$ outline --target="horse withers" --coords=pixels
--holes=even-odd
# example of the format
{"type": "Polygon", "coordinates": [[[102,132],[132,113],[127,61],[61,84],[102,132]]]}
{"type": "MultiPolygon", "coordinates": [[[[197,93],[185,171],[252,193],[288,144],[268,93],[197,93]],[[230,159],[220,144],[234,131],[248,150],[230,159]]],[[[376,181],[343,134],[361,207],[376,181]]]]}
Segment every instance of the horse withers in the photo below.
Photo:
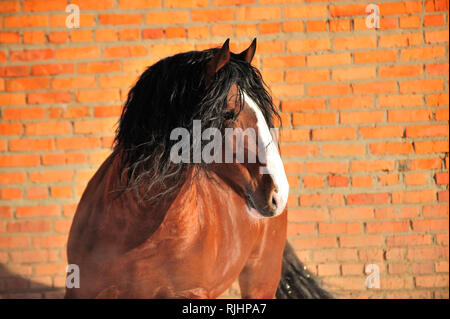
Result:
{"type": "Polygon", "coordinates": [[[289,187],[277,146],[270,129],[278,115],[260,74],[251,64],[256,48],[256,38],[248,49],[239,54],[230,53],[228,39],[220,49],[186,52],[163,59],[147,69],[130,91],[121,116],[113,151],[89,182],[78,206],[69,235],[68,248],[68,263],[78,265],[80,272],[80,288],[66,288],[66,298],[217,298],[238,278],[242,298],[314,298],[329,297],[328,293],[319,287],[298,259],[286,240],[287,217],[286,206],[289,187]],[[200,132],[195,123],[201,123],[200,132]]]}

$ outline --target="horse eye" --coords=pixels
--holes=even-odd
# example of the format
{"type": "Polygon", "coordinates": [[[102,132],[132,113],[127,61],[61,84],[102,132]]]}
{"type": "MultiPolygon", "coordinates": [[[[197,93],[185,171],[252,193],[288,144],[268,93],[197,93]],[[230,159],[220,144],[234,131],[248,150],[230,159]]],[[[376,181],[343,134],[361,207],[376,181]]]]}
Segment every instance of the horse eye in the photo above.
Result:
{"type": "Polygon", "coordinates": [[[234,119],[235,115],[236,114],[232,111],[227,111],[229,112],[225,112],[224,115],[225,120],[229,120],[234,119]]]}

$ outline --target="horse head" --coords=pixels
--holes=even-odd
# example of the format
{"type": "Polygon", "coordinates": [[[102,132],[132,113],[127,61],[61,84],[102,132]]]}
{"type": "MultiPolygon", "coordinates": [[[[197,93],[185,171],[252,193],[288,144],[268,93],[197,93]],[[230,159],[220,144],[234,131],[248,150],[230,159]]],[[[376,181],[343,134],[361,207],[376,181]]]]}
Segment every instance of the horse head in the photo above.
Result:
{"type": "MultiPolygon", "coordinates": [[[[214,172],[229,184],[241,197],[245,198],[248,213],[256,218],[278,216],[284,211],[288,199],[289,186],[281,158],[279,153],[275,130],[268,127],[272,124],[272,117],[277,114],[273,106],[272,101],[264,87],[262,79],[258,71],[256,82],[261,85],[243,85],[239,83],[233,83],[227,97],[226,111],[224,115],[224,140],[222,161],[214,164],[214,172]]],[[[250,46],[238,55],[230,52],[228,39],[216,53],[207,65],[206,71],[208,84],[213,87],[216,74],[227,67],[230,61],[241,61],[250,65],[256,51],[256,39],[254,39],[250,46]]]]}

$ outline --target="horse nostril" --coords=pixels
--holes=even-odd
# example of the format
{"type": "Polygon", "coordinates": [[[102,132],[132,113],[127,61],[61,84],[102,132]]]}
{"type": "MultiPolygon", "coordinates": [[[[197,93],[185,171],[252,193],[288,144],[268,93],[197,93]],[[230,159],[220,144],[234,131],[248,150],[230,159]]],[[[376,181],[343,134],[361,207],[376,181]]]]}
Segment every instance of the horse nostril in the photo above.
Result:
{"type": "Polygon", "coordinates": [[[275,207],[273,208],[277,208],[277,203],[274,196],[272,198],[272,205],[275,207]]]}

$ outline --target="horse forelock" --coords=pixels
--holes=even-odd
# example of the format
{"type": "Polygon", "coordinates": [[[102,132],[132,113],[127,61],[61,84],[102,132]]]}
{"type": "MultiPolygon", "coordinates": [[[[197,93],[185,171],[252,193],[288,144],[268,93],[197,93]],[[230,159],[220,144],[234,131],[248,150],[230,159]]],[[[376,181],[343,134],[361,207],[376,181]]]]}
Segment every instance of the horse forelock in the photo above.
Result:
{"type": "Polygon", "coordinates": [[[130,90],[121,115],[116,133],[114,150],[121,154],[121,168],[125,181],[123,189],[138,189],[144,200],[157,199],[175,191],[185,182],[188,170],[192,165],[196,169],[209,169],[207,164],[176,164],[170,161],[170,151],[175,142],[169,138],[173,129],[181,127],[187,129],[192,136],[193,120],[201,120],[203,128],[210,127],[222,130],[226,122],[227,110],[227,97],[231,88],[235,83],[242,97],[240,100],[243,104],[243,93],[248,94],[261,110],[268,125],[272,127],[274,118],[280,118],[260,73],[256,68],[232,54],[230,62],[217,73],[215,79],[209,83],[205,76],[206,65],[218,50],[216,48],[202,51],[193,51],[179,54],[163,59],[146,69],[130,90]]]}

